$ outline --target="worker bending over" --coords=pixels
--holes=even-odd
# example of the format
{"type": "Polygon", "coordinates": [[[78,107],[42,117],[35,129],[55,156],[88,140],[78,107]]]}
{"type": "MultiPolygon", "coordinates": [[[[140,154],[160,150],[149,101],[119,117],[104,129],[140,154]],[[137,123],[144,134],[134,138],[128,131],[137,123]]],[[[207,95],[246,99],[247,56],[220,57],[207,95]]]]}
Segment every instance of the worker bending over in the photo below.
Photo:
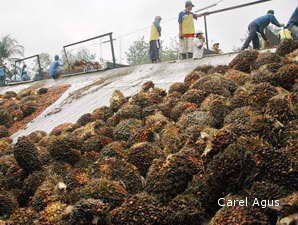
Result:
{"type": "Polygon", "coordinates": [[[178,20],[179,24],[179,35],[180,39],[181,57],[182,59],[193,58],[193,42],[195,34],[195,30],[194,19],[196,19],[200,16],[197,14],[192,13],[192,9],[194,6],[192,2],[188,0],[185,4],[185,10],[181,12],[180,12],[178,20]]]}
{"type": "Polygon", "coordinates": [[[59,75],[63,74],[64,72],[64,71],[59,69],[59,67],[63,66],[63,63],[59,61],[59,57],[57,54],[54,59],[54,62],[51,63],[49,70],[49,74],[53,79],[57,79],[59,75]]]}
{"type": "Polygon", "coordinates": [[[284,25],[279,23],[275,16],[274,17],[274,12],[273,10],[269,10],[266,15],[263,16],[256,19],[252,22],[250,23],[248,28],[249,32],[249,35],[244,44],[242,48],[242,50],[244,50],[248,48],[251,41],[252,41],[254,50],[255,49],[260,49],[260,43],[258,35],[258,33],[260,33],[266,44],[267,45],[268,45],[268,41],[264,33],[265,27],[266,29],[269,25],[271,23],[279,27],[283,27],[284,25]]]}
{"type": "Polygon", "coordinates": [[[287,27],[291,32],[294,39],[298,39],[298,8],[297,6],[289,21],[287,25],[287,27]]]}
{"type": "Polygon", "coordinates": [[[155,63],[160,62],[160,46],[161,28],[160,23],[162,19],[160,16],[156,16],[153,23],[151,28],[150,41],[150,48],[149,52],[150,58],[152,63],[155,63]]]}
{"type": "Polygon", "coordinates": [[[203,32],[199,31],[196,35],[195,39],[194,40],[193,59],[198,59],[203,58],[204,54],[205,37],[204,36],[203,32]]]}

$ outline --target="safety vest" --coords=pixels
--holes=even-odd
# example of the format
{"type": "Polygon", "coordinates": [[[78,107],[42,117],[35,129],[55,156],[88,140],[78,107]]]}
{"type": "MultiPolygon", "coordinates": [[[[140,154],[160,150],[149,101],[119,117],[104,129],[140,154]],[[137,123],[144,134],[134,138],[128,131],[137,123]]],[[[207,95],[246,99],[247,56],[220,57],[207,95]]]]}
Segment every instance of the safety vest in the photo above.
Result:
{"type": "Polygon", "coordinates": [[[195,28],[194,23],[193,14],[185,14],[183,18],[182,25],[182,33],[183,35],[190,34],[195,34],[195,28]]]}
{"type": "Polygon", "coordinates": [[[161,39],[160,38],[160,34],[156,26],[153,24],[151,28],[151,30],[150,41],[157,40],[161,39]]]}
{"type": "Polygon", "coordinates": [[[280,39],[283,40],[284,40],[291,39],[289,40],[293,39],[292,35],[289,29],[282,29],[279,34],[280,35],[280,39]]]}

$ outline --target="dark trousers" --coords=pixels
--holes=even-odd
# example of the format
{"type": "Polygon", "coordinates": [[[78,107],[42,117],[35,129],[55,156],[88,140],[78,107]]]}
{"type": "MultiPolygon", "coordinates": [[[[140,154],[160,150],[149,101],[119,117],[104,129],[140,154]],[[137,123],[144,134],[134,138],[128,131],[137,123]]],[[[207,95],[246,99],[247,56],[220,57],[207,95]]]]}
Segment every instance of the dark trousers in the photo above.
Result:
{"type": "Polygon", "coordinates": [[[260,43],[258,35],[259,29],[258,25],[255,23],[251,23],[248,28],[249,31],[249,35],[244,44],[241,50],[244,50],[248,48],[251,41],[253,44],[253,48],[256,49],[260,49],[260,43]]]}
{"type": "Polygon", "coordinates": [[[154,62],[160,61],[160,57],[159,52],[160,48],[160,44],[159,40],[154,40],[150,41],[150,48],[149,53],[151,61],[154,62]]]}

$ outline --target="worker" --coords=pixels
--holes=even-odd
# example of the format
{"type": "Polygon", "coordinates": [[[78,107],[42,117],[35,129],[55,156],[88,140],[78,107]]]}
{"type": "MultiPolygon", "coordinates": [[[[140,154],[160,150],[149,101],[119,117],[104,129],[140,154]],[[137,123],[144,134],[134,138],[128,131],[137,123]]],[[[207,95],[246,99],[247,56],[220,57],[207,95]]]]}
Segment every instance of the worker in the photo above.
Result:
{"type": "Polygon", "coordinates": [[[289,21],[287,25],[287,27],[291,32],[294,39],[298,39],[298,8],[297,6],[289,21]]]}
{"type": "Polygon", "coordinates": [[[150,42],[150,49],[149,51],[151,62],[154,63],[160,62],[160,46],[161,28],[160,23],[162,19],[160,16],[156,16],[153,23],[151,27],[150,42]]]}
{"type": "Polygon", "coordinates": [[[1,88],[3,86],[5,86],[6,82],[6,70],[4,66],[2,68],[0,65],[0,84],[1,88]]]}
{"type": "Polygon", "coordinates": [[[193,57],[194,59],[198,59],[203,58],[204,54],[204,48],[205,40],[204,33],[200,31],[198,31],[195,37],[194,42],[193,57]]]}
{"type": "Polygon", "coordinates": [[[223,52],[220,48],[220,43],[214,43],[212,49],[215,54],[223,54],[223,52]]]}
{"type": "Polygon", "coordinates": [[[268,45],[268,41],[264,33],[265,28],[267,28],[270,23],[271,23],[279,27],[283,27],[284,25],[285,24],[280,24],[274,15],[274,11],[273,10],[269,10],[266,15],[263,16],[256,19],[252,22],[249,25],[248,29],[249,31],[249,35],[244,44],[241,50],[244,50],[248,48],[251,41],[252,41],[254,50],[255,49],[260,49],[260,43],[258,35],[258,33],[261,34],[261,35],[264,40],[266,45],[268,45]]]}
{"type": "Polygon", "coordinates": [[[51,63],[49,70],[49,74],[53,79],[57,79],[59,75],[63,74],[64,72],[64,71],[59,69],[59,67],[63,66],[63,63],[59,61],[59,57],[57,54],[54,58],[54,62],[51,63]]]}
{"type": "Polygon", "coordinates": [[[27,70],[27,66],[28,65],[24,64],[21,70],[20,76],[22,81],[26,81],[30,80],[30,76],[29,78],[27,70]]]}
{"type": "Polygon", "coordinates": [[[181,12],[180,12],[178,20],[179,24],[179,35],[180,39],[181,57],[182,59],[193,58],[193,42],[195,34],[195,30],[194,19],[196,19],[200,16],[197,14],[193,14],[192,10],[194,6],[192,2],[190,1],[186,1],[185,6],[185,10],[181,12]]]}

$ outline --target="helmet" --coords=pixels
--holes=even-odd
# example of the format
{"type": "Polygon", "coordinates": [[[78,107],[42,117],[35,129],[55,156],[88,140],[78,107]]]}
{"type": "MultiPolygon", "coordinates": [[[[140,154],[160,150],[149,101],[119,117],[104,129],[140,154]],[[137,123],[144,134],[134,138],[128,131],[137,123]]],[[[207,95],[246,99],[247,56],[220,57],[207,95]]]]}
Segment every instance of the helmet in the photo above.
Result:
{"type": "Polygon", "coordinates": [[[273,14],[274,16],[274,10],[270,10],[266,13],[269,14],[273,14]]]}

